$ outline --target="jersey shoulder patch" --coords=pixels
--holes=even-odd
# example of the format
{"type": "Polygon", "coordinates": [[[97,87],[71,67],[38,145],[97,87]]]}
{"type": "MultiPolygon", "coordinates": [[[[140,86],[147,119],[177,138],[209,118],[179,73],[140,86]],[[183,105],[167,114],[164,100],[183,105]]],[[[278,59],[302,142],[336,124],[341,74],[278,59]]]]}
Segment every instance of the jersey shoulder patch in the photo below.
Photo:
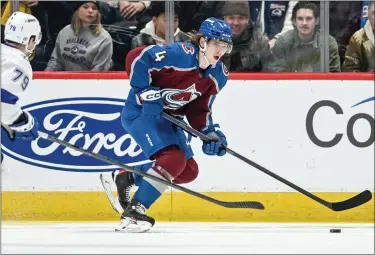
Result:
{"type": "Polygon", "coordinates": [[[216,93],[219,93],[223,88],[226,84],[228,79],[228,75],[229,75],[227,68],[226,68],[221,61],[218,61],[214,67],[209,71],[209,75],[208,75],[212,81],[213,81],[216,86],[216,93]]]}
{"type": "Polygon", "coordinates": [[[180,56],[189,55],[191,56],[196,54],[196,49],[193,44],[192,44],[188,42],[179,42],[171,44],[171,47],[175,48],[176,50],[180,56]]]}
{"type": "Polygon", "coordinates": [[[223,74],[227,77],[229,76],[229,72],[225,64],[222,62],[222,70],[223,74]]]}
{"type": "Polygon", "coordinates": [[[188,43],[181,43],[181,46],[183,50],[186,54],[194,55],[196,50],[194,46],[192,44],[188,43]]]}
{"type": "Polygon", "coordinates": [[[223,62],[219,61],[218,61],[215,68],[214,73],[216,79],[217,79],[220,90],[224,87],[227,81],[229,76],[229,72],[227,68],[223,62]]]}

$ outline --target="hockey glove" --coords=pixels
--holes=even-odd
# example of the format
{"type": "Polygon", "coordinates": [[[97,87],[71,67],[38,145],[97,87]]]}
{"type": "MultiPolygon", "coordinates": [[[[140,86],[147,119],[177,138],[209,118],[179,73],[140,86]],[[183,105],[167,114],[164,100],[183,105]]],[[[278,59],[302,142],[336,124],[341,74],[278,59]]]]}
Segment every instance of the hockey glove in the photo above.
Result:
{"type": "Polygon", "coordinates": [[[226,147],[227,143],[226,136],[220,131],[220,127],[217,123],[212,127],[214,127],[214,131],[212,131],[212,128],[207,129],[207,131],[202,131],[202,133],[210,137],[213,140],[210,142],[203,142],[202,148],[203,152],[207,155],[211,155],[224,156],[226,153],[226,149],[220,145],[224,144],[226,147]]]}
{"type": "Polygon", "coordinates": [[[38,136],[38,124],[37,120],[33,118],[31,114],[27,112],[23,112],[23,114],[12,124],[8,126],[9,128],[12,132],[13,133],[9,136],[14,138],[12,139],[17,139],[34,140],[39,137],[38,136]]]}
{"type": "Polygon", "coordinates": [[[163,100],[161,96],[159,88],[151,86],[147,88],[138,93],[138,95],[143,105],[142,111],[143,115],[151,119],[161,119],[161,115],[163,111],[163,100]]]}

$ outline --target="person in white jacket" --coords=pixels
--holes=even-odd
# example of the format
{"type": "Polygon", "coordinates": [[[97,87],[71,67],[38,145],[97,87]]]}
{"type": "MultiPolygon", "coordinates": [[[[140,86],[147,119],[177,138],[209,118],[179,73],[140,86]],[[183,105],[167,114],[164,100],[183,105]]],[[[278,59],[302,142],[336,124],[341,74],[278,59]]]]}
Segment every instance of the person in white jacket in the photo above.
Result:
{"type": "MultiPolygon", "coordinates": [[[[166,20],[165,13],[165,2],[152,2],[149,8],[150,13],[152,16],[152,20],[148,22],[145,26],[140,32],[140,34],[136,36],[132,39],[131,49],[141,46],[146,45],[166,45],[166,31],[167,25],[165,21],[166,20]]],[[[187,41],[191,38],[187,34],[181,31],[178,26],[179,22],[179,18],[180,8],[178,4],[175,4],[174,11],[175,11],[174,24],[174,42],[182,42],[187,41]]]]}

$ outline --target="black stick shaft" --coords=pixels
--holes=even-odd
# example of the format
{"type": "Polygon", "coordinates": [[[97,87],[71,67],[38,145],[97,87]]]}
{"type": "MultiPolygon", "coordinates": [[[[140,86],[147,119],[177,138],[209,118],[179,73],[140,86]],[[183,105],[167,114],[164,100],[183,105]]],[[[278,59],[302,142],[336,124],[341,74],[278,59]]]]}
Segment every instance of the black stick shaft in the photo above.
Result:
{"type": "MultiPolygon", "coordinates": [[[[313,194],[289,181],[276,174],[262,166],[247,158],[229,148],[223,144],[222,144],[226,149],[227,152],[235,157],[259,170],[283,183],[296,190],[308,197],[325,206],[332,210],[337,211],[341,211],[345,210],[350,209],[363,204],[370,200],[371,200],[372,196],[371,192],[367,190],[347,200],[341,202],[333,203],[327,201],[313,194]]],[[[163,117],[183,129],[187,132],[197,137],[206,142],[210,142],[212,139],[208,136],[194,129],[185,123],[181,121],[166,113],[163,113],[163,117]]]]}
{"type": "Polygon", "coordinates": [[[115,165],[130,172],[137,174],[156,181],[164,184],[187,193],[191,195],[213,203],[224,207],[233,208],[245,208],[260,209],[264,209],[264,206],[260,203],[256,201],[250,201],[230,202],[220,201],[202,194],[186,188],[163,179],[149,174],[141,171],[133,167],[128,166],[117,161],[109,158],[100,154],[82,148],[59,139],[46,133],[39,131],[38,133],[40,138],[46,139],[64,146],[75,150],[101,161],[105,162],[111,165],[115,165]]]}

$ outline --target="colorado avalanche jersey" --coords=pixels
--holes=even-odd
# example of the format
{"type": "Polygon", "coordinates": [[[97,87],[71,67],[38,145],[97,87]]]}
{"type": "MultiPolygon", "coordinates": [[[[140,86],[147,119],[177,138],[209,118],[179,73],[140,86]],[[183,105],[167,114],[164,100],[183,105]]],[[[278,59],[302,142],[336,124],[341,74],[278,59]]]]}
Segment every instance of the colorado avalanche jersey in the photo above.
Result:
{"type": "Polygon", "coordinates": [[[198,58],[198,49],[192,43],[174,43],[167,46],[159,46],[155,45],[146,47],[141,47],[134,49],[128,53],[126,60],[126,69],[128,73],[131,89],[127,101],[129,103],[140,106],[141,102],[136,94],[149,86],[154,86],[160,88],[165,110],[177,115],[186,116],[191,126],[199,131],[206,128],[213,129],[213,123],[211,113],[211,108],[216,96],[225,85],[229,74],[227,69],[221,61],[218,61],[216,65],[205,70],[200,69],[198,58]]]}
{"type": "Polygon", "coordinates": [[[32,69],[29,61],[27,57],[24,53],[17,49],[11,46],[2,43],[1,48],[1,82],[2,86],[1,91],[1,122],[7,125],[13,124],[18,118],[22,113],[21,107],[18,103],[19,98],[23,93],[32,79],[32,69]]]}

